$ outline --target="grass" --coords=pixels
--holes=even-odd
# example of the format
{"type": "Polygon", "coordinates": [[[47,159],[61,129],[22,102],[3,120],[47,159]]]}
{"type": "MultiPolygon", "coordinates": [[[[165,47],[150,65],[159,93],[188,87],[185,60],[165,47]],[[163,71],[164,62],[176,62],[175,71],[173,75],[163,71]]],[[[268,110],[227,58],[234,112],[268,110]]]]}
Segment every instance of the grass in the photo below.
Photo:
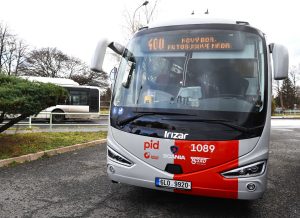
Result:
{"type": "Polygon", "coordinates": [[[9,135],[4,134],[0,134],[0,159],[4,159],[8,158],[15,157],[31,153],[36,153],[36,152],[48,150],[56,148],[68,146],[72,145],[106,138],[107,132],[68,132],[58,133],[50,132],[46,133],[44,132],[42,133],[29,133],[9,135]]]}
{"type": "Polygon", "coordinates": [[[38,127],[30,127],[32,128],[28,127],[22,127],[18,126],[20,127],[11,127],[7,130],[24,130],[29,131],[41,129],[38,127]]]}
{"type": "Polygon", "coordinates": [[[109,114],[109,110],[111,109],[108,108],[102,108],[100,109],[100,113],[101,115],[105,114],[109,114]]]}
{"type": "Polygon", "coordinates": [[[289,117],[293,117],[300,118],[300,114],[274,114],[271,116],[280,117],[284,117],[288,118],[289,117]]]}

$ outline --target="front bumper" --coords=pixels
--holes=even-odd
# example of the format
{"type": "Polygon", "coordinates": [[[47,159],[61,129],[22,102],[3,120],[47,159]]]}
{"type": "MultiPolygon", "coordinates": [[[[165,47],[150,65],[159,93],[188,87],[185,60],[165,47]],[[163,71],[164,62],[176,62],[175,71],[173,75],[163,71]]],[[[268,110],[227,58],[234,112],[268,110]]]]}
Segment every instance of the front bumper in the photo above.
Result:
{"type": "Polygon", "coordinates": [[[174,175],[158,169],[136,158],[129,153],[127,154],[122,154],[127,157],[135,163],[130,167],[122,165],[108,158],[107,163],[107,172],[110,179],[117,182],[153,189],[186,194],[222,198],[241,199],[252,200],[261,198],[266,188],[266,176],[267,170],[261,175],[256,177],[227,179],[220,175],[221,169],[228,168],[224,165],[230,165],[230,163],[210,169],[203,171],[187,174],[182,174],[174,175]],[[155,177],[187,181],[192,181],[192,190],[181,190],[164,188],[155,186],[155,177]],[[249,190],[247,187],[248,184],[254,184],[256,190],[249,190]],[[113,166],[113,171],[109,168],[113,166]]]}

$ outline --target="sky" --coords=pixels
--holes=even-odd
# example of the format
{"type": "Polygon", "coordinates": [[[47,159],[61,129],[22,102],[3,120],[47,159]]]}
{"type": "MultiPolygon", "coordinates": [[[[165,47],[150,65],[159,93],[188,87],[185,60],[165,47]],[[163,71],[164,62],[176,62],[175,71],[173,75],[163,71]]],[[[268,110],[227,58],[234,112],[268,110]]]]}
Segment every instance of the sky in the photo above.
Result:
{"type": "MultiPolygon", "coordinates": [[[[111,0],[107,1],[103,0],[0,0],[0,22],[7,24],[12,32],[22,39],[33,48],[51,47],[55,47],[67,54],[81,59],[89,64],[98,40],[102,37],[107,37],[115,41],[124,42],[125,37],[124,30],[125,23],[124,14],[127,10],[132,14],[145,1],[141,0],[111,0]]],[[[299,26],[300,12],[298,0],[275,1],[269,0],[253,0],[249,1],[235,0],[184,0],[159,0],[153,17],[155,22],[156,21],[189,16],[193,10],[196,16],[208,16],[203,14],[208,8],[210,16],[220,18],[248,21],[253,26],[260,29],[266,34],[269,43],[273,42],[285,45],[289,49],[290,57],[290,65],[295,65],[300,63],[300,30],[299,26]]],[[[136,16],[140,16],[143,11],[141,8],[136,11],[136,16]]],[[[149,0],[149,8],[156,0],[149,0]]]]}

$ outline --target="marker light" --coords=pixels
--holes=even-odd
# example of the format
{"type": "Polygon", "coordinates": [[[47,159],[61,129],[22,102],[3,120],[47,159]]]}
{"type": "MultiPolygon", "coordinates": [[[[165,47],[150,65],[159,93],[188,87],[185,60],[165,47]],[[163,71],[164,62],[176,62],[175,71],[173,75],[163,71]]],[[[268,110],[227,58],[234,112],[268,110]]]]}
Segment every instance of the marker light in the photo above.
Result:
{"type": "Polygon", "coordinates": [[[130,166],[129,167],[133,165],[133,162],[132,162],[120,154],[113,150],[109,147],[107,145],[107,153],[109,158],[113,161],[126,166],[130,166]]]}
{"type": "Polygon", "coordinates": [[[252,177],[261,175],[264,173],[266,165],[266,161],[261,161],[252,164],[241,167],[228,171],[221,173],[225,178],[237,178],[252,177]]]}

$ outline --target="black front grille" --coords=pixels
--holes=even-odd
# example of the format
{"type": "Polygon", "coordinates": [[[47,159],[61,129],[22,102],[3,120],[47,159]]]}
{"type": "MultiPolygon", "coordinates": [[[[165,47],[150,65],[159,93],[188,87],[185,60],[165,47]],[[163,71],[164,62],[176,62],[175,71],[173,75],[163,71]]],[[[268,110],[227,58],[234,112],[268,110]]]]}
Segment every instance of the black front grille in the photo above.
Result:
{"type": "Polygon", "coordinates": [[[183,172],[181,166],[176,164],[167,164],[165,170],[166,172],[174,174],[182,174],[183,172]]]}

